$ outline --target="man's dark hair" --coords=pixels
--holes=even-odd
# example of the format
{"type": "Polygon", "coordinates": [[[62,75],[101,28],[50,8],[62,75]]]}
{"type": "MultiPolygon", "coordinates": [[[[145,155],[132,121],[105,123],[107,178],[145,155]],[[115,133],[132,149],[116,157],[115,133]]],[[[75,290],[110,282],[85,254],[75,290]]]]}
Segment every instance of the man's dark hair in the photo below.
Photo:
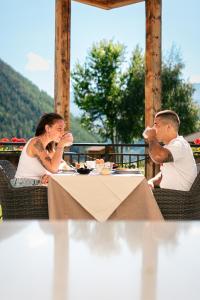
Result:
{"type": "Polygon", "coordinates": [[[157,113],[156,112],[155,118],[160,117],[165,120],[167,121],[171,121],[177,130],[178,131],[180,125],[180,121],[179,117],[177,113],[171,110],[165,110],[161,111],[157,113]]]}

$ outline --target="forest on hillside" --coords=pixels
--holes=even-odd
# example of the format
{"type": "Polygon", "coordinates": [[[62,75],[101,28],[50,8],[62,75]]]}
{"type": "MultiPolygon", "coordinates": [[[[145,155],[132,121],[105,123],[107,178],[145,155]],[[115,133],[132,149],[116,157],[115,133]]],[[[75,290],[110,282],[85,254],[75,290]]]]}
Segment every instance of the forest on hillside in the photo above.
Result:
{"type": "MultiPolygon", "coordinates": [[[[11,138],[15,136],[21,138],[29,138],[34,135],[36,125],[39,118],[43,113],[52,112],[53,110],[53,98],[49,96],[46,92],[39,90],[37,86],[21,75],[0,59],[0,138],[5,137],[11,138]]],[[[73,133],[75,142],[97,142],[97,138],[82,127],[78,118],[76,118],[71,115],[71,130],[73,133]]]]}

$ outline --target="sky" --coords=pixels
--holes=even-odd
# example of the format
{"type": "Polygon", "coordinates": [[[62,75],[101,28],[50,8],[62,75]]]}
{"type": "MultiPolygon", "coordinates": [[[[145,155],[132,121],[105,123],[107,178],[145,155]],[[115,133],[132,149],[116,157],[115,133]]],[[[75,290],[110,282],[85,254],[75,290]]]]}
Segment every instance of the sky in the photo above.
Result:
{"type": "MultiPolygon", "coordinates": [[[[54,62],[55,18],[55,0],[0,0],[0,58],[51,96],[54,94],[54,62]]],[[[83,63],[87,54],[93,43],[98,42],[103,39],[112,40],[125,44],[127,51],[127,61],[134,48],[138,45],[143,49],[145,48],[145,6],[144,2],[138,3],[107,11],[72,1],[71,30],[71,70],[77,61],[83,63]]],[[[163,57],[168,53],[173,45],[178,49],[185,64],[184,75],[184,79],[193,83],[196,82],[200,83],[200,0],[194,0],[187,1],[179,0],[162,0],[162,43],[163,57]]]]}

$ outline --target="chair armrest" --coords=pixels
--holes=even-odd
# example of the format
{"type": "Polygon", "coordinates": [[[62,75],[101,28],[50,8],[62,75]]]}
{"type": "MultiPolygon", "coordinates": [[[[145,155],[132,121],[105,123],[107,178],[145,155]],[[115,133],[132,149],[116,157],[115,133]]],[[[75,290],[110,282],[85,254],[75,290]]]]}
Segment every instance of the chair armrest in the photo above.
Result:
{"type": "Polygon", "coordinates": [[[182,191],[170,189],[158,188],[156,188],[152,190],[154,195],[158,197],[169,197],[171,199],[175,197],[178,197],[182,199],[182,197],[185,197],[190,192],[186,191],[182,191]]]}

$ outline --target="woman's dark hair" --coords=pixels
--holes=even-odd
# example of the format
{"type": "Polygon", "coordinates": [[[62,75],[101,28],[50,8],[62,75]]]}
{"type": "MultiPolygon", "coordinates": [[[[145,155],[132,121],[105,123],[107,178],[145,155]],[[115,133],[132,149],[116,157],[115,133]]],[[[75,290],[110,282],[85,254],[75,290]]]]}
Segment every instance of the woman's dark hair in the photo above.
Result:
{"type": "MultiPolygon", "coordinates": [[[[35,135],[35,136],[39,136],[45,133],[45,126],[47,125],[51,126],[55,124],[57,120],[64,120],[62,116],[56,113],[47,113],[43,115],[42,116],[39,121],[36,128],[35,135]]],[[[52,152],[55,146],[55,144],[54,142],[50,142],[47,146],[46,149],[50,152],[52,152]]]]}

